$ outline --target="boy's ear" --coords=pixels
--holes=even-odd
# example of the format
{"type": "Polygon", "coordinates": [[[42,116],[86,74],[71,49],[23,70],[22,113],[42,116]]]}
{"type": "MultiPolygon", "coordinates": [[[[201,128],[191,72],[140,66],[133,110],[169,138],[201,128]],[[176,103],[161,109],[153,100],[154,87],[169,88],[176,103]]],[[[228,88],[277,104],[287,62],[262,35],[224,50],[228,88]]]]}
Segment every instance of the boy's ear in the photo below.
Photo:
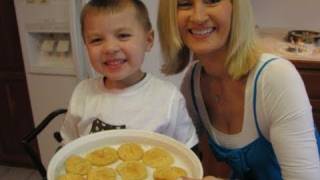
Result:
{"type": "Polygon", "coordinates": [[[153,46],[154,40],[154,32],[155,31],[151,30],[147,32],[146,40],[147,46],[146,51],[149,52],[153,46]]]}

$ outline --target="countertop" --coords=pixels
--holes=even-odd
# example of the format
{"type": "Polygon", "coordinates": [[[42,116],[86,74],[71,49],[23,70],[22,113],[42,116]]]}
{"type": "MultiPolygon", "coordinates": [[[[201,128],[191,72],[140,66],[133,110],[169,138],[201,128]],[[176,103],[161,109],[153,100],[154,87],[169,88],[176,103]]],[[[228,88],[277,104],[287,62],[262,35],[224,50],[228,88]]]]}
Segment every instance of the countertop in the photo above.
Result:
{"type": "Polygon", "coordinates": [[[310,44],[305,44],[307,43],[296,45],[294,45],[290,43],[285,40],[287,33],[289,30],[287,29],[275,28],[258,28],[258,33],[261,38],[262,43],[265,47],[268,53],[269,52],[278,55],[290,60],[299,61],[316,61],[320,62],[320,45],[310,44]],[[288,46],[289,47],[296,47],[298,46],[304,50],[301,52],[291,52],[287,51],[288,46]]]}

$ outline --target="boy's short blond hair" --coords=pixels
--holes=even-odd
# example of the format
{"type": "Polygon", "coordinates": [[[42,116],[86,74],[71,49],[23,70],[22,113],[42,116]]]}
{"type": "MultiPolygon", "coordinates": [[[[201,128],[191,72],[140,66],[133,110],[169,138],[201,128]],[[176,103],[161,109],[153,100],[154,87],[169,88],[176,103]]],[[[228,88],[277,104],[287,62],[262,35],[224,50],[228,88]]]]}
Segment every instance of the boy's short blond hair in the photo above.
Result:
{"type": "Polygon", "coordinates": [[[90,0],[83,8],[81,12],[81,15],[80,20],[82,36],[83,36],[84,32],[84,23],[85,17],[89,11],[94,11],[106,13],[111,13],[118,12],[126,8],[130,5],[136,10],[136,17],[138,21],[139,21],[146,31],[146,32],[151,30],[152,29],[152,25],[150,21],[148,11],[144,3],[139,0],[90,0]]]}
{"type": "MultiPolygon", "coordinates": [[[[232,22],[228,42],[227,40],[228,54],[225,65],[228,69],[229,75],[234,79],[239,79],[248,73],[256,64],[261,53],[260,48],[258,45],[256,38],[255,26],[251,4],[250,0],[229,0],[232,4],[232,22]]],[[[158,16],[158,27],[161,46],[164,57],[164,63],[162,67],[162,72],[166,74],[173,74],[181,72],[188,64],[190,51],[181,39],[177,23],[177,0],[160,0],[158,16]]]]}

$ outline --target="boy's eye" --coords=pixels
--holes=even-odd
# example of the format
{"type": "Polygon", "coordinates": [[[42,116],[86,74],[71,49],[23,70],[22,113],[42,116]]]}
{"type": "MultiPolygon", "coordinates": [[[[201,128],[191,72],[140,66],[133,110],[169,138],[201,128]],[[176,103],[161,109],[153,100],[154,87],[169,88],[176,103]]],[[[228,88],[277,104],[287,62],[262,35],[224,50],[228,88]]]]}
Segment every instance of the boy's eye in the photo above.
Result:
{"type": "Polygon", "coordinates": [[[92,37],[88,36],[90,37],[85,37],[85,42],[89,44],[96,44],[100,42],[101,40],[101,38],[97,37],[92,37]]]}
{"type": "Polygon", "coordinates": [[[89,39],[88,43],[89,42],[91,44],[95,43],[99,43],[101,40],[101,38],[92,38],[94,39],[89,39]]]}
{"type": "Polygon", "coordinates": [[[121,40],[126,40],[132,36],[131,34],[127,33],[120,33],[119,35],[118,33],[118,38],[121,40]]]}

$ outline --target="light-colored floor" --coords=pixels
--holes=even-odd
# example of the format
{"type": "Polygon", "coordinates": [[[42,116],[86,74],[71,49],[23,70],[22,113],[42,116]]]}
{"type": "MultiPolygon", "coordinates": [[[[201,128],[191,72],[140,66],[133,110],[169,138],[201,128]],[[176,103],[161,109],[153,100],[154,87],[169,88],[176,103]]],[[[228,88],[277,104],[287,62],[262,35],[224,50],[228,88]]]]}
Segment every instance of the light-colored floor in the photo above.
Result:
{"type": "Polygon", "coordinates": [[[41,176],[40,175],[36,170],[23,168],[17,167],[12,167],[0,165],[0,180],[42,180],[41,176]]]}

